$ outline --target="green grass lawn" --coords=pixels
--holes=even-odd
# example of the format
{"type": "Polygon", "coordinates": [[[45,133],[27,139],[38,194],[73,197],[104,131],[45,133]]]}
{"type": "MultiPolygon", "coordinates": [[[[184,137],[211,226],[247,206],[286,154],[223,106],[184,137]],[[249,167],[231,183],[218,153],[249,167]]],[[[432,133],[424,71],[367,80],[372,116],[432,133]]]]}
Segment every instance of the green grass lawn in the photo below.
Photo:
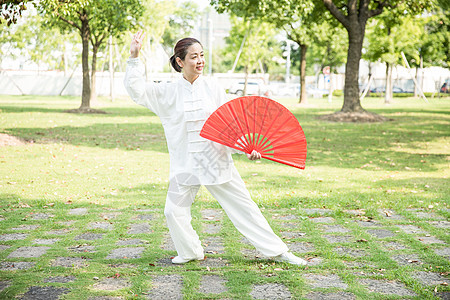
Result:
{"type": "MultiPolygon", "coordinates": [[[[116,236],[126,232],[129,220],[141,209],[155,209],[157,218],[152,223],[153,233],[141,236],[149,245],[145,257],[133,261],[137,269],[121,269],[121,276],[131,278],[133,287],[108,294],[136,299],[142,298],[151,285],[147,279],[150,275],[176,273],[178,269],[161,269],[147,264],[175,252],[160,251],[159,246],[166,231],[163,210],[168,181],[169,159],[162,126],[157,116],[128,100],[122,99],[112,103],[101,98],[98,107],[108,114],[68,114],[63,111],[79,107],[80,98],[70,97],[0,96],[0,132],[25,140],[27,145],[0,147],[0,215],[9,222],[0,222],[0,234],[23,224],[35,213],[50,212],[56,221],[33,222],[41,225],[38,231],[26,240],[3,243],[17,249],[50,230],[63,228],[55,223],[66,220],[68,209],[87,207],[93,214],[76,217],[72,236],[85,232],[85,224],[96,221],[95,216],[105,211],[118,210],[123,214],[114,221],[116,229],[101,241],[92,242],[98,252],[85,254],[93,261],[87,268],[69,270],[49,266],[50,257],[40,260],[31,271],[0,271],[0,279],[10,280],[15,283],[0,293],[0,297],[24,293],[31,282],[39,282],[50,274],[73,274],[80,279],[70,285],[72,292],[66,299],[86,299],[90,292],[85,287],[93,284],[92,277],[107,277],[114,274],[104,258],[116,236]]],[[[363,210],[365,215],[357,218],[381,220],[386,229],[396,230],[393,221],[380,219],[380,210],[391,209],[410,220],[403,223],[424,227],[431,235],[449,243],[450,238],[444,229],[435,228],[411,213],[411,209],[421,209],[449,219],[450,98],[430,99],[428,104],[419,99],[407,98],[395,99],[393,104],[386,106],[381,98],[366,98],[362,104],[368,110],[393,119],[384,123],[330,123],[318,120],[318,116],[340,110],[343,98],[335,98],[331,104],[325,99],[310,99],[308,106],[296,106],[296,99],[280,99],[297,117],[305,133],[309,145],[305,171],[265,160],[253,162],[241,155],[234,155],[235,163],[256,202],[261,208],[276,232],[283,230],[282,223],[270,217],[275,213],[295,213],[299,218],[297,230],[308,232],[307,241],[315,243],[316,250],[313,254],[326,260],[323,264],[309,268],[308,273],[327,274],[332,270],[349,284],[349,290],[360,299],[398,299],[402,297],[374,296],[357,284],[357,276],[342,264],[342,258],[332,252],[333,247],[322,238],[320,230],[301,210],[307,208],[324,208],[332,210],[331,216],[340,224],[351,229],[357,237],[368,241],[360,246],[372,254],[368,261],[378,267],[365,266],[361,271],[370,272],[382,270],[384,278],[401,281],[418,294],[417,299],[432,298],[434,287],[425,287],[410,277],[410,267],[399,267],[379,251],[373,238],[351,222],[357,217],[346,214],[344,210],[363,210]]],[[[282,282],[289,288],[295,299],[303,298],[308,290],[301,275],[305,270],[282,265],[283,271],[274,271],[281,265],[244,260],[240,254],[240,236],[226,217],[220,235],[229,242],[224,255],[233,265],[213,272],[227,277],[228,292],[216,298],[204,298],[197,292],[199,275],[209,272],[193,263],[183,267],[184,282],[185,299],[208,299],[235,298],[249,291],[251,284],[257,282],[282,282]]],[[[398,237],[427,262],[422,268],[449,272],[449,263],[404,233],[398,237]]],[[[199,217],[201,209],[220,208],[213,198],[202,188],[193,207],[195,228],[202,228],[204,220],[199,217]]],[[[65,239],[52,246],[51,257],[67,255],[66,247],[78,244],[65,239]]],[[[0,262],[9,254],[0,252],[0,262]]],[[[437,286],[437,291],[449,289],[445,286],[437,286]]]]}

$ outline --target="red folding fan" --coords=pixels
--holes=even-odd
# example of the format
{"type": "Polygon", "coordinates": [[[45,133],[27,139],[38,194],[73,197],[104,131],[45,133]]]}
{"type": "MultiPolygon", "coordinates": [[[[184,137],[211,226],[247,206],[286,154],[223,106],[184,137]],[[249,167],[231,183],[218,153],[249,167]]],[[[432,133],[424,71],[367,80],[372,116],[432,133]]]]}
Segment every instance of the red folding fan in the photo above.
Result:
{"type": "Polygon", "coordinates": [[[264,97],[255,96],[239,97],[228,102],[217,109],[206,121],[201,131],[200,136],[227,146],[250,154],[254,150],[258,151],[262,157],[274,161],[302,169],[304,169],[307,152],[307,145],[304,133],[300,125],[295,117],[289,110],[279,103],[264,97]]]}

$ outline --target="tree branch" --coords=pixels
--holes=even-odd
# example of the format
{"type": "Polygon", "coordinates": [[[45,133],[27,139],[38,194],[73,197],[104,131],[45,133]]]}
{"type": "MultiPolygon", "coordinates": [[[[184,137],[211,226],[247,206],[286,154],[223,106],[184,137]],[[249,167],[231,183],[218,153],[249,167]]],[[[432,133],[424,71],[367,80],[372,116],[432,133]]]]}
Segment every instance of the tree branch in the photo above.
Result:
{"type": "Polygon", "coordinates": [[[74,22],[66,19],[62,17],[58,12],[57,14],[59,19],[68,24],[75,27],[81,32],[81,26],[80,26],[74,22]]]}
{"type": "Polygon", "coordinates": [[[378,4],[377,8],[368,11],[368,18],[370,18],[378,15],[382,13],[385,7],[391,7],[393,6],[389,4],[386,0],[381,2],[379,1],[374,2],[378,4]]]}
{"type": "Polygon", "coordinates": [[[323,2],[325,6],[331,13],[342,25],[348,29],[350,27],[350,23],[348,19],[332,1],[333,0],[323,0],[323,2]]]}

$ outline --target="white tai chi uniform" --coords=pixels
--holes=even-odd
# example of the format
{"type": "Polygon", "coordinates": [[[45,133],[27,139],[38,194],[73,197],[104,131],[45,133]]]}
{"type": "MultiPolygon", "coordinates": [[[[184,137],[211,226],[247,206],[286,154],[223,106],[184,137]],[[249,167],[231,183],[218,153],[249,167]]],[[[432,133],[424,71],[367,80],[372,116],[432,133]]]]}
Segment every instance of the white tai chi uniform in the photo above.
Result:
{"type": "Polygon", "coordinates": [[[146,82],[144,76],[144,67],[138,58],[130,58],[127,62],[127,67],[124,83],[131,98],[138,104],[146,107],[158,115],[161,120],[167,141],[170,158],[170,182],[164,211],[171,236],[179,256],[185,259],[203,258],[204,254],[199,237],[192,227],[191,222],[191,206],[199,189],[200,185],[204,185],[222,207],[235,226],[255,247],[258,251],[267,256],[277,256],[289,250],[286,244],[275,234],[255,203],[251,199],[250,195],[234,165],[231,155],[232,149],[203,138],[199,134],[204,123],[211,113],[227,101],[224,91],[212,80],[206,79],[200,76],[192,84],[183,78],[171,83],[160,83],[146,82]]]}

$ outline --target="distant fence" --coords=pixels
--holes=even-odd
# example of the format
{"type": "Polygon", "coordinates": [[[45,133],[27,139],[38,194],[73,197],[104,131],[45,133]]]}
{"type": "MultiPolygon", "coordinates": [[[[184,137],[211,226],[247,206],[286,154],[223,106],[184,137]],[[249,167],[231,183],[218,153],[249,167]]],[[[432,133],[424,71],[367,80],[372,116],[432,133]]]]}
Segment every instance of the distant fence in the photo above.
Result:
{"type": "MultiPolygon", "coordinates": [[[[13,95],[59,95],[80,96],[82,91],[82,74],[78,71],[71,74],[66,74],[60,71],[28,71],[2,70],[0,73],[0,94],[13,95]]],[[[289,88],[297,91],[299,84],[299,78],[297,77],[288,83],[282,82],[269,82],[269,74],[251,74],[248,81],[255,81],[262,82],[270,87],[273,93],[289,88]]],[[[96,91],[99,96],[110,96],[110,76],[109,72],[96,72],[96,91]]],[[[240,73],[218,73],[213,75],[226,90],[234,84],[244,81],[244,74],[240,73]]],[[[422,84],[424,92],[437,92],[448,77],[447,76],[435,78],[430,76],[424,76],[422,84]]],[[[321,74],[317,76],[306,76],[306,82],[307,88],[311,87],[328,90],[330,82],[328,77],[321,74]]],[[[114,96],[126,96],[127,94],[123,84],[124,72],[114,72],[113,93],[114,96]]],[[[406,91],[411,92],[414,90],[414,84],[412,79],[408,78],[401,78],[397,76],[393,81],[395,86],[399,87],[406,91]]],[[[176,80],[181,77],[179,73],[158,73],[151,75],[151,80],[155,81],[168,82],[176,80]]],[[[341,90],[344,88],[345,76],[342,74],[331,74],[331,83],[334,90],[341,90]]],[[[384,78],[375,77],[371,85],[372,88],[385,86],[384,78]]],[[[367,78],[362,77],[360,81],[363,86],[367,78]]]]}

